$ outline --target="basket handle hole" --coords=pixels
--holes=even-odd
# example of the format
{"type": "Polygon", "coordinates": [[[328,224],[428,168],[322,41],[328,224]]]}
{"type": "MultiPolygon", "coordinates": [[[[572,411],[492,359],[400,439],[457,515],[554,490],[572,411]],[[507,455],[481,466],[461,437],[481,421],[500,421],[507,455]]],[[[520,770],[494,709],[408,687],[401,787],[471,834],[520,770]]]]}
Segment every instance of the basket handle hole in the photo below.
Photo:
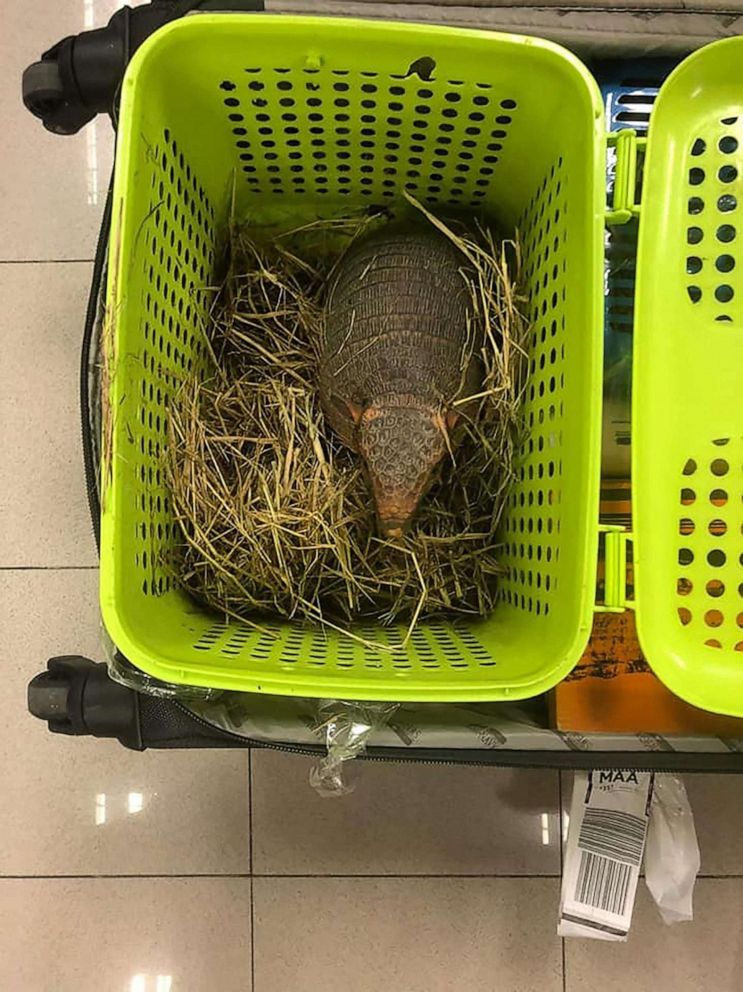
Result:
{"type": "Polygon", "coordinates": [[[431,56],[423,56],[413,61],[408,68],[405,78],[417,75],[421,81],[427,82],[432,81],[433,73],[436,67],[436,62],[431,56]]]}

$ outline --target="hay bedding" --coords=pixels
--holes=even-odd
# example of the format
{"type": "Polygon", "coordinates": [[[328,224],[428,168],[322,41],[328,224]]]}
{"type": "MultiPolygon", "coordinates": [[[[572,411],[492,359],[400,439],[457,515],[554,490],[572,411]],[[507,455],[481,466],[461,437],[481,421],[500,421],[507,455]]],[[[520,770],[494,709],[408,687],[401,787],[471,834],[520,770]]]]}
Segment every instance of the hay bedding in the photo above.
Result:
{"type": "Polygon", "coordinates": [[[355,218],[318,222],[267,240],[257,240],[249,229],[237,227],[231,232],[228,273],[213,303],[205,332],[213,360],[206,376],[186,378],[170,410],[166,472],[182,536],[170,563],[182,587],[223,614],[256,623],[265,615],[308,618],[342,628],[358,618],[413,624],[423,616],[454,614],[485,615],[493,609],[500,574],[498,527],[513,474],[512,461],[522,428],[520,409],[525,377],[527,327],[520,315],[512,274],[519,256],[514,243],[498,243],[486,228],[450,227],[425,214],[457,243],[470,274],[472,295],[484,326],[482,357],[485,374],[475,413],[467,418],[463,440],[441,467],[439,480],[423,500],[412,529],[403,540],[393,542],[378,535],[370,490],[359,457],[344,447],[325,424],[316,389],[316,365],[322,327],[322,293],[345,245],[379,219],[355,218]]]}

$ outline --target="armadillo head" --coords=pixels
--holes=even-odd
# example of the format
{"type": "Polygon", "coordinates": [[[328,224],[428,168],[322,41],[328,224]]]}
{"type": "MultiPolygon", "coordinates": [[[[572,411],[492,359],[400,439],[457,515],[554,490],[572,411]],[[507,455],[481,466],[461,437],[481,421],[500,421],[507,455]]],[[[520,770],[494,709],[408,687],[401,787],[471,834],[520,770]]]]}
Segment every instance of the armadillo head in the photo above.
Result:
{"type": "Polygon", "coordinates": [[[447,450],[446,423],[437,409],[386,399],[369,405],[362,414],[358,426],[359,451],[365,462],[373,490],[379,522],[384,533],[391,537],[399,537],[415,512],[419,502],[433,480],[436,468],[447,450]]]}

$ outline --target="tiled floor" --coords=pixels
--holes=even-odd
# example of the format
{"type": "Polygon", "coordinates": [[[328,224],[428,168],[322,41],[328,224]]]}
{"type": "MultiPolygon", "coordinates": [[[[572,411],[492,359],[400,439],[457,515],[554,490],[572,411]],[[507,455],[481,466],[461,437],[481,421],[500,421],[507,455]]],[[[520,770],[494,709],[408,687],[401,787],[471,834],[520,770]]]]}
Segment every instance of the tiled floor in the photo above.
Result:
{"type": "Polygon", "coordinates": [[[307,760],[270,753],[216,752],[131,753],[107,741],[53,737],[25,714],[26,681],[55,653],[81,652],[101,659],[96,598],[96,557],[85,506],[77,424],[78,348],[93,246],[110,164],[111,140],[103,120],[72,139],[48,136],[19,106],[19,70],[59,37],[109,17],[113,0],[67,2],[6,0],[0,44],[0,98],[5,138],[0,170],[0,341],[0,418],[4,438],[0,468],[0,610],[5,676],[0,683],[3,719],[0,734],[0,989],[6,992],[319,992],[328,988],[404,992],[581,992],[601,986],[607,992],[737,992],[743,985],[743,790],[737,779],[718,777],[689,780],[704,859],[693,924],[666,929],[643,890],[628,945],[561,941],[555,936],[560,867],[560,784],[556,773],[377,765],[364,767],[356,793],[342,800],[321,800],[309,789],[307,760]]]}

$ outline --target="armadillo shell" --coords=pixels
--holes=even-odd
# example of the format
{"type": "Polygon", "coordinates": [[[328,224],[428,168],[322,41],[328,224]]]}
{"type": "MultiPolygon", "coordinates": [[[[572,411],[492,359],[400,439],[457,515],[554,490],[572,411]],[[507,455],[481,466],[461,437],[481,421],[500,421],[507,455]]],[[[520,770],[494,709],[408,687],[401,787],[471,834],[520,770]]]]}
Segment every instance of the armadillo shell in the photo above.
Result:
{"type": "Polygon", "coordinates": [[[356,242],[340,262],[327,301],[319,379],[321,400],[330,423],[343,440],[353,447],[354,426],[347,404],[363,409],[372,401],[382,401],[388,396],[415,398],[433,410],[445,407],[458,397],[476,391],[479,374],[472,303],[465,272],[465,256],[434,226],[418,224],[405,228],[392,224],[356,242]]]}

